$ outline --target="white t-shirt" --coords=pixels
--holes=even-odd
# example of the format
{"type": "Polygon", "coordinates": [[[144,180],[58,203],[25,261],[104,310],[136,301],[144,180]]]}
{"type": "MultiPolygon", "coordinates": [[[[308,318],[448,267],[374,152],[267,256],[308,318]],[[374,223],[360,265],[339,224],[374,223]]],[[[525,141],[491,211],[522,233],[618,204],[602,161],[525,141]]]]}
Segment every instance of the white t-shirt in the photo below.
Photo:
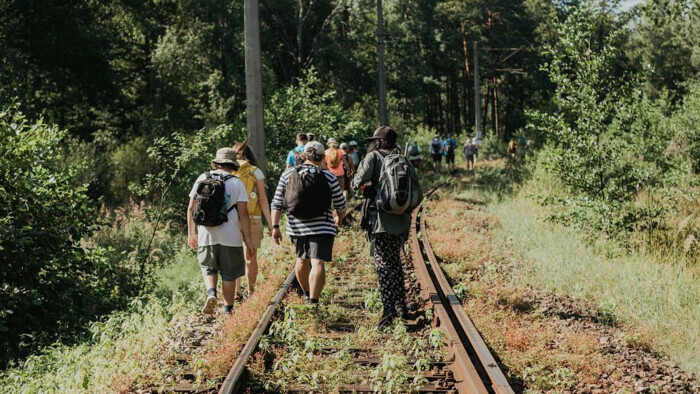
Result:
{"type": "MultiPolygon", "coordinates": [[[[228,221],[218,226],[212,227],[198,226],[198,246],[223,245],[221,246],[243,247],[243,241],[239,225],[239,219],[237,209],[232,209],[228,214],[228,221]]],[[[247,192],[244,185],[239,179],[234,177],[225,182],[226,194],[226,201],[229,208],[233,205],[239,202],[248,202],[247,192]]],[[[196,181],[189,195],[190,199],[196,197],[197,184],[206,178],[203,173],[196,181]]],[[[229,173],[222,170],[211,171],[212,177],[215,174],[231,175],[229,173]]]]}

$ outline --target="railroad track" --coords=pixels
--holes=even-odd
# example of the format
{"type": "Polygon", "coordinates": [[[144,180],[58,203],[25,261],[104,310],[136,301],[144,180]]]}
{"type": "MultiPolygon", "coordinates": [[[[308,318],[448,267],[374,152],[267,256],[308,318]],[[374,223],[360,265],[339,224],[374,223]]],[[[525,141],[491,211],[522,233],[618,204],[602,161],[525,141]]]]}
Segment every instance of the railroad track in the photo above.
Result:
{"type": "MultiPolygon", "coordinates": [[[[397,356],[408,365],[422,365],[406,374],[398,386],[390,386],[392,392],[415,391],[423,393],[513,393],[504,375],[452,290],[434,255],[426,233],[426,224],[423,218],[423,207],[414,212],[409,242],[411,253],[404,256],[404,267],[408,291],[409,317],[405,323],[405,331],[396,334],[371,331],[377,315],[367,311],[369,301],[378,288],[373,266],[362,248],[353,248],[350,256],[343,264],[328,268],[329,277],[324,293],[330,294],[325,301],[327,307],[342,315],[341,319],[304,332],[304,340],[316,344],[311,352],[329,363],[342,358],[342,383],[331,387],[328,382],[310,383],[301,378],[282,387],[278,386],[271,390],[290,392],[314,392],[369,393],[388,388],[377,384],[377,375],[371,371],[386,367],[387,354],[397,350],[385,348],[400,335],[404,344],[427,344],[437,331],[442,333],[440,351],[420,352],[421,357],[415,357],[418,351],[397,356]],[[344,357],[333,357],[343,353],[344,357]],[[374,335],[371,339],[361,338],[374,335]]],[[[219,393],[227,394],[242,391],[254,392],[267,390],[268,386],[247,382],[249,365],[263,337],[269,339],[269,329],[272,322],[281,320],[279,312],[293,278],[291,272],[284,284],[270,304],[220,388],[219,393]]],[[[303,306],[296,306],[309,314],[314,314],[303,306]]],[[[426,194],[431,196],[439,187],[426,194]]],[[[270,370],[262,375],[274,375],[270,370]]]]}

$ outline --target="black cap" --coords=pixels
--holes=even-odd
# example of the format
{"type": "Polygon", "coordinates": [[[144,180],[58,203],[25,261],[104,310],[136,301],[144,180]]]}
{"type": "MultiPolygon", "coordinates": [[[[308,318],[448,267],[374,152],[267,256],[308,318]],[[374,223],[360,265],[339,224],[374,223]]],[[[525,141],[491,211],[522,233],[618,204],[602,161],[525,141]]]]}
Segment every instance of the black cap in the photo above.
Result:
{"type": "Polygon", "coordinates": [[[395,143],[397,139],[397,134],[391,127],[387,126],[380,126],[374,133],[372,137],[366,138],[366,140],[370,140],[385,139],[391,143],[395,143]]]}

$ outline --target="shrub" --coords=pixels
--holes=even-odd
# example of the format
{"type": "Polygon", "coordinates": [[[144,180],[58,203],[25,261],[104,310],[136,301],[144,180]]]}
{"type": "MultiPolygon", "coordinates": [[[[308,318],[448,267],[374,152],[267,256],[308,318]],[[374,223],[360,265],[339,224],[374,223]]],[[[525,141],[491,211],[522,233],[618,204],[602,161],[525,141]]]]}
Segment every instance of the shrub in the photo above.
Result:
{"type": "Polygon", "coordinates": [[[58,169],[55,163],[61,160],[59,145],[66,133],[39,120],[33,124],[25,118],[16,105],[0,109],[0,191],[0,261],[0,359],[4,360],[68,327],[72,327],[102,311],[105,305],[98,301],[105,291],[98,261],[90,259],[79,245],[81,238],[90,233],[95,223],[93,210],[84,186],[77,186],[76,171],[68,168],[58,169]]]}

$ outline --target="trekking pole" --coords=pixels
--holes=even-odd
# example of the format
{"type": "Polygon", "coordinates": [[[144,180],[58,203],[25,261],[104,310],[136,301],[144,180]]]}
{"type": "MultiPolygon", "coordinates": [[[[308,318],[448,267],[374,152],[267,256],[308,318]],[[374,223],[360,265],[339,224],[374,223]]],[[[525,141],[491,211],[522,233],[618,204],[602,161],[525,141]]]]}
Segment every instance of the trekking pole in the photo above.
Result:
{"type": "Polygon", "coordinates": [[[408,150],[409,142],[407,141],[405,146],[404,155],[407,156],[408,156],[408,150]]]}

